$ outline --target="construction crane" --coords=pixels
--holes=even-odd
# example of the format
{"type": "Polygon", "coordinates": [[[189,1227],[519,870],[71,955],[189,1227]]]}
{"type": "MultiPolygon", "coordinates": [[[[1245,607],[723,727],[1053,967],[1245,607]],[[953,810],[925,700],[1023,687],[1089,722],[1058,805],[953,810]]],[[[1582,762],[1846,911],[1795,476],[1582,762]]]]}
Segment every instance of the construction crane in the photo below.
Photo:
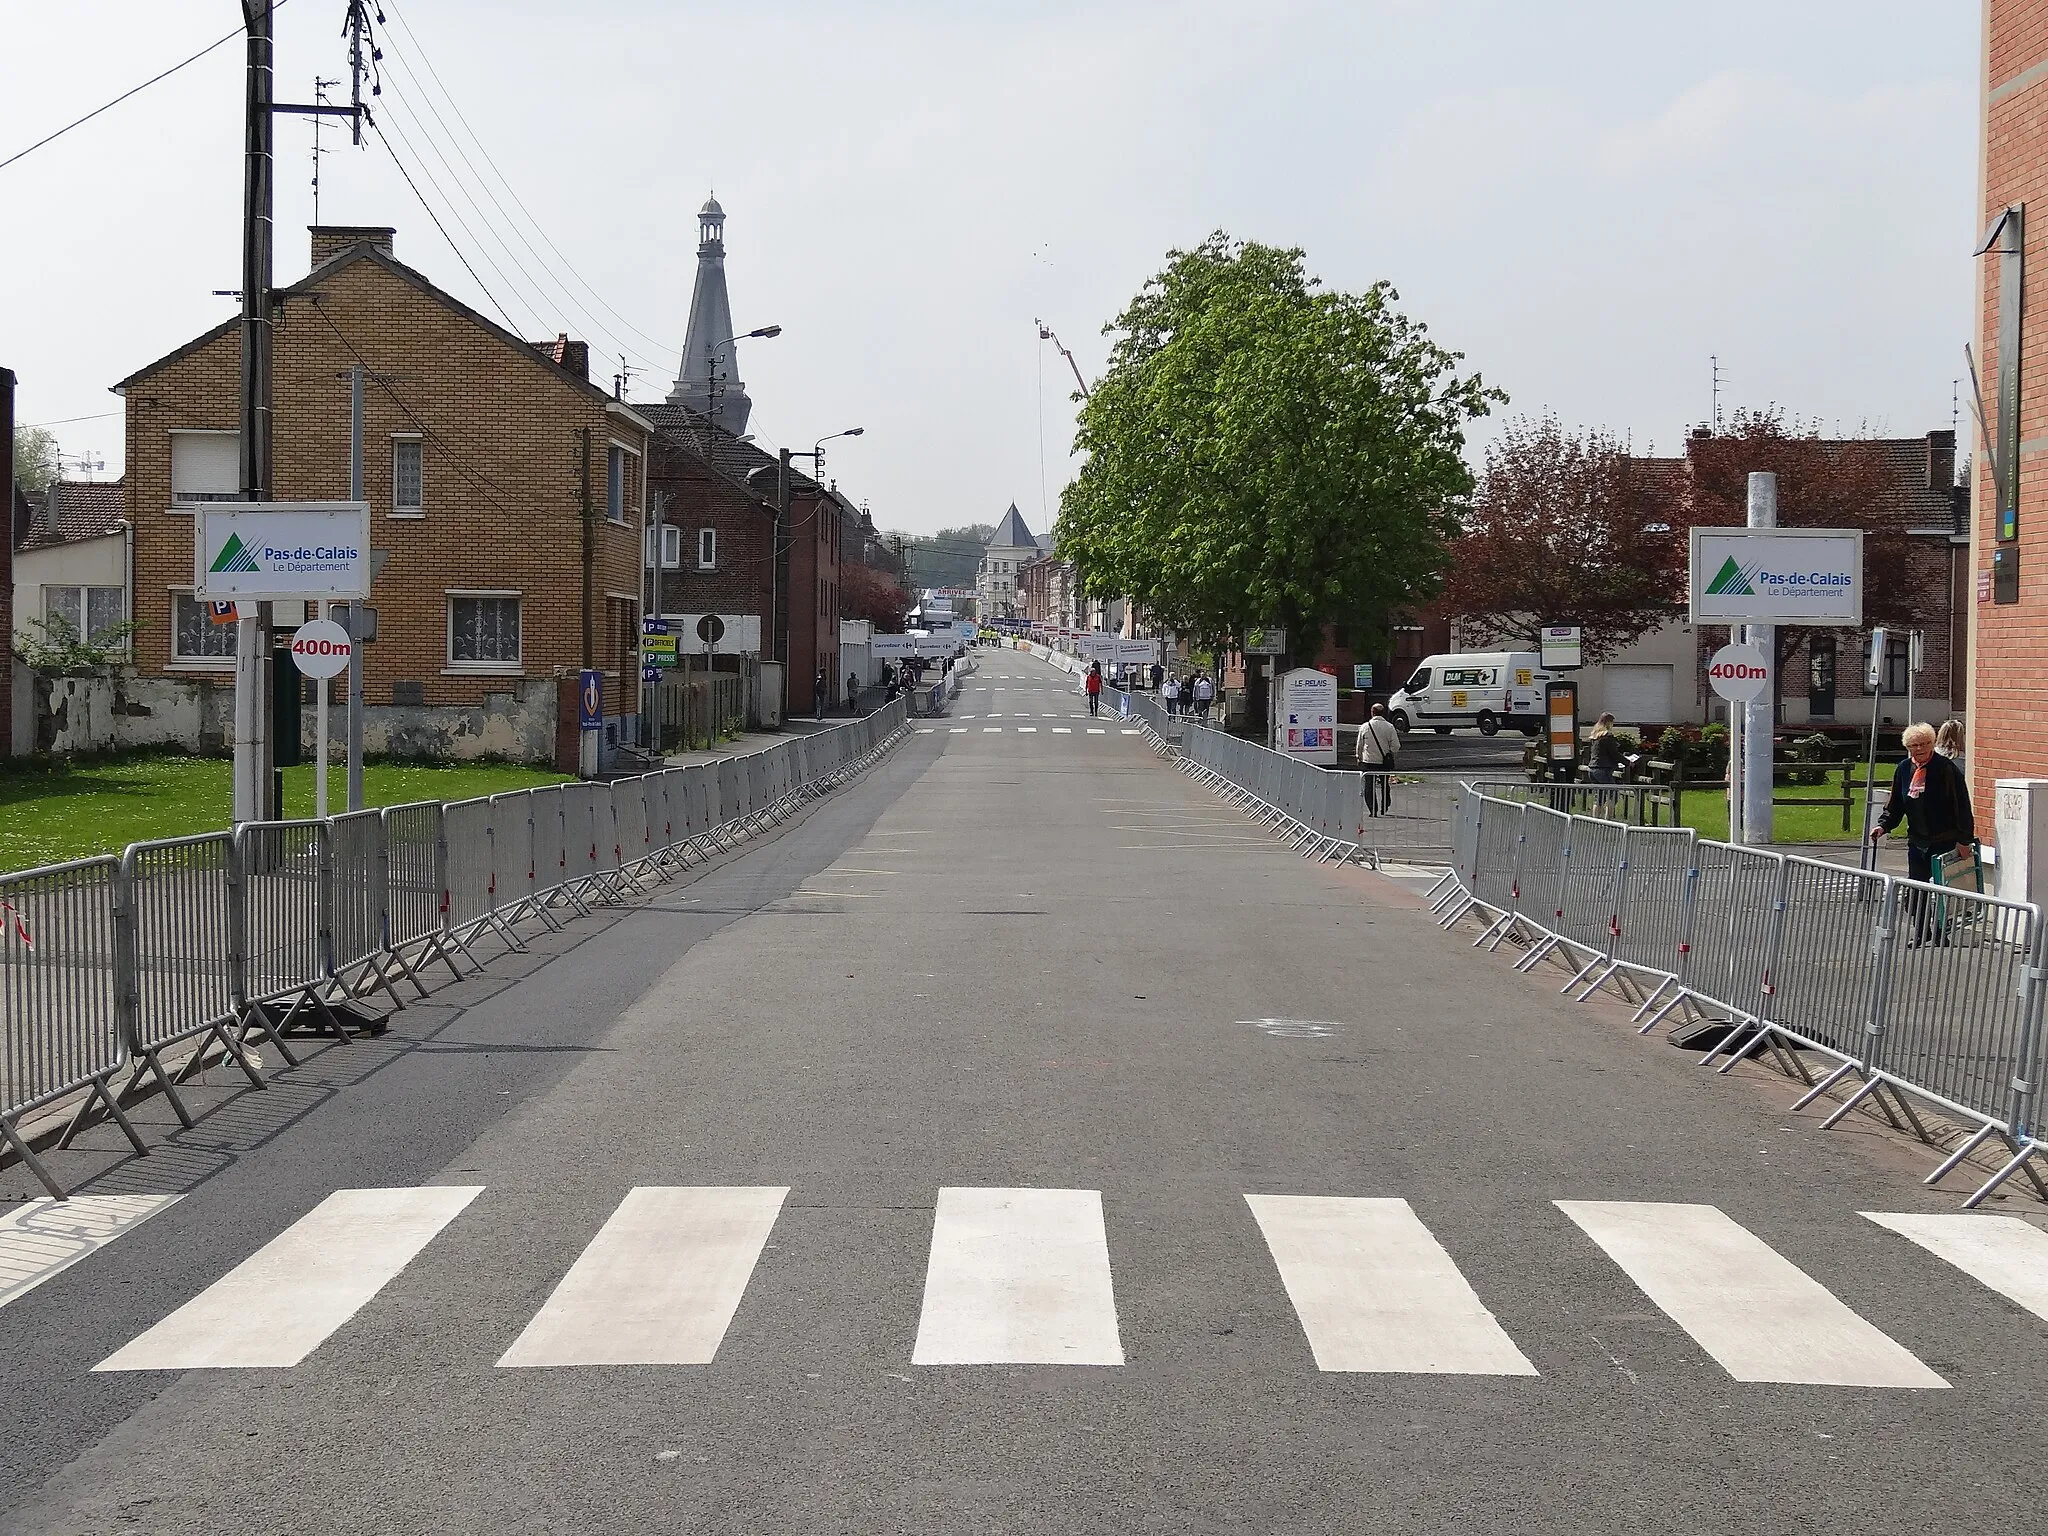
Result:
{"type": "Polygon", "coordinates": [[[1059,340],[1056,334],[1040,320],[1034,322],[1039,327],[1039,337],[1041,341],[1050,340],[1063,358],[1068,362],[1083,397],[1088,399],[1090,392],[1073,355],[1059,340]]]}

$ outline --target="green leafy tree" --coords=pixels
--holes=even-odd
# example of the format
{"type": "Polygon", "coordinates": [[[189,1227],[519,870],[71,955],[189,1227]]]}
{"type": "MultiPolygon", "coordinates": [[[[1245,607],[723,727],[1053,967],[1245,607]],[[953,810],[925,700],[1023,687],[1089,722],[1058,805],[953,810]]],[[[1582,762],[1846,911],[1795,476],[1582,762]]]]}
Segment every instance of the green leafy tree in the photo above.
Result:
{"type": "Polygon", "coordinates": [[[25,426],[14,429],[14,479],[24,492],[39,493],[60,475],[60,448],[57,438],[46,427],[25,426]]]}
{"type": "Polygon", "coordinates": [[[1063,495],[1055,534],[1060,555],[1075,561],[1091,594],[1129,596],[1167,626],[1205,637],[1239,636],[1250,626],[1279,625],[1304,638],[1329,622],[1380,626],[1391,610],[1434,594],[1456,523],[1452,508],[1473,486],[1462,455],[1464,426],[1505,396],[1458,372],[1462,355],[1445,350],[1393,306],[1399,296],[1383,281],[1357,295],[1327,290],[1305,272],[1304,252],[1232,240],[1219,230],[1193,251],[1176,252],[1105,332],[1116,337],[1108,369],[1082,407],[1075,445],[1088,461],[1063,495]]]}

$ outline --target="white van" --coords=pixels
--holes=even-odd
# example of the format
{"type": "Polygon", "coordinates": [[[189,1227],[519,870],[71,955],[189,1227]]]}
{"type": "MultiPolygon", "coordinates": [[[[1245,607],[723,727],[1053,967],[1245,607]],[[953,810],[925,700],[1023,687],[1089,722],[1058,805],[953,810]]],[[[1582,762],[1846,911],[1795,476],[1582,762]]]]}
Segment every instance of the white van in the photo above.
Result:
{"type": "Polygon", "coordinates": [[[1483,735],[1492,736],[1505,724],[1533,737],[1542,725],[1545,708],[1545,685],[1559,674],[1541,671],[1537,652],[1446,653],[1428,656],[1389,700],[1387,714],[1402,731],[1428,726],[1445,735],[1457,726],[1476,725],[1483,735]]]}

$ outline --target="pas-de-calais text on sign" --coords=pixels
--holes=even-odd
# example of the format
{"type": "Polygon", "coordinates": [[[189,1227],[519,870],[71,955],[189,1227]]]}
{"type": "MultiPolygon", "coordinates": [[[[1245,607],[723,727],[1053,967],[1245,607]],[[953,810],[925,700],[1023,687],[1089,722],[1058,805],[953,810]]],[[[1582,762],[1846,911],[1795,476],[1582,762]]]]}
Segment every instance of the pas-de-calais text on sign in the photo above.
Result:
{"type": "Polygon", "coordinates": [[[1764,622],[1861,628],[1863,604],[1862,530],[1764,529],[1694,527],[1690,531],[1689,621],[1696,624],[1764,622]]]}
{"type": "Polygon", "coordinates": [[[1288,671],[1281,677],[1281,712],[1274,745],[1289,756],[1314,763],[1334,764],[1337,756],[1337,678],[1310,667],[1288,671]]]}
{"type": "Polygon", "coordinates": [[[368,504],[344,502],[224,503],[203,504],[195,518],[195,596],[202,601],[284,598],[361,598],[367,595],[372,574],[368,504]]]}

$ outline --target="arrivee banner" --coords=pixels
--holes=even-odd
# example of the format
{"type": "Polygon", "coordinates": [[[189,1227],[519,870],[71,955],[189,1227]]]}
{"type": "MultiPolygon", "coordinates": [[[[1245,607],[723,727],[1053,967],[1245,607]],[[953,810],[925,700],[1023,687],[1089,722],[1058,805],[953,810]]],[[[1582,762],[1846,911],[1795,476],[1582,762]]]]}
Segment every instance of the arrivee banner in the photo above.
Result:
{"type": "Polygon", "coordinates": [[[202,504],[195,516],[195,596],[203,602],[277,598],[359,599],[368,595],[371,573],[368,503],[332,502],[218,503],[202,504]]]}

